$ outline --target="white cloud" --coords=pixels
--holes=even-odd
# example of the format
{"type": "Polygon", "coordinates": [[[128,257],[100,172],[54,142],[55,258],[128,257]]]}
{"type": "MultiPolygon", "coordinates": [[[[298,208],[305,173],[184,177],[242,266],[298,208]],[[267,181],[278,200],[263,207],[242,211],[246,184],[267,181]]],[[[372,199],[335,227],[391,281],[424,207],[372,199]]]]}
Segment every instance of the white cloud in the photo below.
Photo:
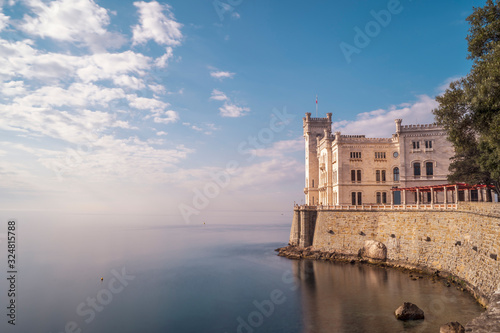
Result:
{"type": "Polygon", "coordinates": [[[242,107],[237,105],[230,102],[225,102],[223,106],[219,108],[220,114],[223,117],[239,117],[243,116],[250,111],[250,109],[246,107],[242,107]]]}
{"type": "Polygon", "coordinates": [[[450,83],[461,79],[463,77],[458,76],[454,76],[446,79],[441,86],[439,86],[437,90],[438,94],[438,95],[442,95],[449,87],[450,83]]]}
{"type": "Polygon", "coordinates": [[[235,11],[231,14],[231,18],[236,20],[239,19],[240,19],[241,15],[237,12],[235,11]]]}
{"type": "Polygon", "coordinates": [[[155,1],[150,2],[138,1],[133,4],[138,8],[139,16],[139,24],[133,27],[133,35],[132,39],[134,45],[146,43],[150,39],[161,45],[174,46],[180,45],[181,40],[183,36],[180,30],[183,24],[176,22],[173,14],[169,5],[162,5],[155,1]]]}
{"type": "MultiPolygon", "coordinates": [[[[162,45],[165,52],[158,57],[152,56],[147,47],[139,52],[125,49],[114,52],[105,51],[111,47],[123,45],[123,36],[109,31],[111,16],[116,14],[99,6],[95,0],[23,0],[13,10],[21,10],[14,21],[0,12],[0,130],[4,143],[0,143],[0,175],[3,180],[2,187],[6,195],[22,190],[40,206],[46,200],[68,204],[79,202],[67,193],[86,193],[100,203],[108,204],[110,200],[122,201],[124,193],[130,192],[129,183],[146,193],[153,187],[176,183],[179,164],[195,151],[178,143],[179,139],[166,140],[165,124],[179,122],[180,116],[163,97],[171,93],[149,73],[156,68],[168,66],[174,57],[172,48],[182,42],[181,25],[175,21],[169,6],[153,3],[137,2],[140,17],[134,32],[133,44],[140,45],[151,39],[162,45]],[[99,197],[103,191],[113,187],[113,183],[125,185],[113,196],[99,197]],[[159,130],[147,131],[138,127],[147,119],[146,129],[154,123],[161,124],[159,130]],[[141,138],[129,135],[140,128],[141,138]],[[57,182],[57,174],[64,177],[64,182],[57,182]],[[54,200],[54,193],[64,200],[54,200]]],[[[204,131],[210,130],[209,126],[198,125],[204,131]]],[[[22,208],[30,206],[23,198],[22,208]]],[[[174,94],[183,94],[182,88],[174,94]]],[[[134,194],[129,202],[137,199],[134,194]]],[[[0,0],[1,5],[9,2],[0,0]]]]}
{"type": "Polygon", "coordinates": [[[113,79],[117,76],[132,73],[137,74],[141,76],[146,74],[146,71],[150,69],[152,60],[150,57],[129,50],[121,53],[111,53],[95,54],[81,59],[78,67],[77,74],[84,82],[96,81],[106,79],[113,79]]]}
{"type": "Polygon", "coordinates": [[[33,137],[41,136],[58,139],[70,143],[78,144],[87,141],[92,138],[96,130],[108,127],[115,121],[114,116],[108,113],[99,111],[81,110],[77,112],[70,113],[66,111],[57,111],[47,107],[23,105],[18,103],[14,103],[10,105],[0,105],[0,129],[19,132],[24,132],[33,137]]]}
{"type": "Polygon", "coordinates": [[[288,153],[300,151],[304,150],[304,137],[300,137],[292,140],[284,140],[275,142],[271,147],[251,150],[252,154],[259,157],[270,157],[274,158],[288,154],[288,153]]]}
{"type": "Polygon", "coordinates": [[[57,79],[65,78],[71,75],[74,71],[75,63],[81,60],[77,57],[60,54],[48,53],[45,54],[33,48],[34,42],[30,40],[26,40],[11,42],[0,38],[0,78],[5,80],[10,78],[22,76],[26,78],[57,79]]]}
{"type": "Polygon", "coordinates": [[[99,181],[109,181],[110,176],[115,180],[123,180],[142,183],[171,182],[165,168],[172,167],[187,157],[188,154],[194,152],[193,150],[183,146],[179,146],[171,149],[160,149],[152,147],[151,144],[157,144],[161,141],[154,141],[148,142],[140,140],[136,137],[132,137],[125,139],[117,139],[108,135],[103,135],[92,142],[92,149],[90,153],[82,153],[80,160],[74,165],[66,165],[65,158],[72,152],[65,151],[54,157],[48,157],[41,158],[41,162],[48,168],[51,169],[59,167],[64,171],[66,177],[83,177],[94,182],[99,181]],[[142,167],[137,168],[138,164],[142,167]]]}
{"type": "Polygon", "coordinates": [[[210,123],[205,123],[201,125],[198,125],[192,124],[188,122],[183,122],[182,124],[185,126],[190,128],[198,132],[204,132],[202,133],[206,135],[210,135],[215,131],[220,129],[214,125],[216,124],[210,123]]]}
{"type": "Polygon", "coordinates": [[[76,56],[65,54],[49,52],[45,52],[34,48],[34,42],[30,40],[17,41],[13,42],[0,39],[0,78],[5,80],[21,76],[27,79],[38,79],[46,83],[47,81],[56,82],[67,79],[78,79],[84,82],[93,82],[101,80],[112,80],[121,75],[132,75],[143,76],[152,67],[152,58],[129,50],[121,53],[103,53],[90,55],[76,56]]]}
{"type": "Polygon", "coordinates": [[[289,158],[272,158],[272,159],[240,168],[237,173],[231,180],[230,189],[243,189],[247,190],[251,188],[261,189],[262,187],[269,188],[270,184],[275,184],[287,182],[294,179],[297,179],[303,175],[304,171],[304,165],[296,160],[289,158]]]}
{"type": "Polygon", "coordinates": [[[226,78],[233,78],[235,74],[236,73],[225,71],[214,71],[210,72],[210,74],[213,78],[219,79],[217,80],[222,80],[226,78]]]}
{"type": "Polygon", "coordinates": [[[228,100],[228,98],[222,91],[215,89],[213,89],[210,99],[213,100],[224,101],[228,100]]]}
{"type": "Polygon", "coordinates": [[[160,57],[156,59],[155,60],[155,65],[160,68],[162,68],[166,67],[168,62],[173,56],[173,51],[172,47],[167,47],[166,50],[165,54],[164,54],[160,57]]]}
{"type": "Polygon", "coordinates": [[[165,94],[166,92],[166,90],[164,86],[159,84],[152,84],[148,85],[149,89],[155,93],[156,94],[165,94]]]}
{"type": "Polygon", "coordinates": [[[9,17],[4,14],[0,12],[0,31],[1,31],[8,25],[9,17]]]}
{"type": "Polygon", "coordinates": [[[178,121],[179,120],[179,116],[177,112],[170,110],[166,110],[168,111],[163,111],[157,112],[153,119],[155,123],[161,123],[165,124],[174,123],[178,121]]]}
{"type": "Polygon", "coordinates": [[[7,96],[12,96],[17,95],[24,94],[26,90],[23,81],[10,81],[6,82],[0,82],[0,91],[2,95],[7,96]]]}
{"type": "Polygon", "coordinates": [[[119,75],[114,77],[113,76],[113,81],[116,85],[125,87],[137,90],[143,89],[145,86],[143,80],[133,76],[127,75],[119,75]]]}
{"type": "Polygon", "coordinates": [[[111,47],[120,47],[125,41],[124,37],[119,34],[108,32],[105,27],[110,23],[109,16],[107,10],[101,7],[91,0],[56,0],[47,4],[40,0],[31,0],[26,2],[35,16],[25,15],[24,20],[19,27],[26,32],[43,38],[47,37],[63,41],[82,43],[96,50],[102,50],[111,47]]]}
{"type": "Polygon", "coordinates": [[[210,135],[215,131],[220,129],[215,124],[211,123],[206,123],[205,125],[204,134],[209,135],[210,135]]]}
{"type": "Polygon", "coordinates": [[[111,126],[112,127],[116,127],[126,129],[134,129],[135,131],[139,127],[131,126],[129,122],[120,120],[116,120],[111,126]]]}
{"type": "Polygon", "coordinates": [[[161,110],[167,108],[170,104],[156,99],[141,97],[136,96],[138,95],[128,95],[127,98],[129,101],[129,105],[133,107],[138,109],[161,110]]]}
{"type": "Polygon", "coordinates": [[[361,113],[357,115],[357,119],[353,121],[348,121],[344,120],[332,123],[333,131],[340,131],[344,134],[364,134],[368,137],[390,137],[395,131],[394,119],[403,119],[403,124],[434,123],[434,116],[431,111],[439,105],[433,98],[426,95],[421,95],[416,102],[414,102],[409,105],[405,104],[399,107],[393,106],[386,110],[380,109],[369,112],[361,113]]]}
{"type": "Polygon", "coordinates": [[[226,94],[221,91],[217,89],[213,89],[211,95],[210,100],[224,101],[224,105],[219,108],[220,114],[223,117],[239,117],[243,116],[250,111],[250,108],[240,106],[232,102],[231,101],[226,94]]]}
{"type": "Polygon", "coordinates": [[[107,106],[113,100],[124,98],[125,94],[123,90],[119,88],[106,88],[97,86],[93,84],[72,83],[67,90],[57,86],[45,86],[22,97],[18,97],[14,98],[14,102],[21,106],[31,107],[35,106],[44,107],[59,107],[63,106],[78,107],[94,106],[98,105],[103,106],[107,106]]]}

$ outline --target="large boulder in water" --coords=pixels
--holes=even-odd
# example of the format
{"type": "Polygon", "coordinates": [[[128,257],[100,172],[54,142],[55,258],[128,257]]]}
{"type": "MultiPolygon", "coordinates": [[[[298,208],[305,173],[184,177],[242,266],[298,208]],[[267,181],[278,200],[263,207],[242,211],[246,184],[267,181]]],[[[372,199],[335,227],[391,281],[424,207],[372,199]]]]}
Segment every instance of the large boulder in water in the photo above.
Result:
{"type": "Polygon", "coordinates": [[[460,323],[456,322],[450,322],[446,324],[441,326],[440,329],[440,333],[465,333],[465,329],[460,323]]]}
{"type": "Polygon", "coordinates": [[[364,257],[377,260],[386,260],[387,256],[387,250],[386,246],[382,243],[374,240],[367,240],[362,248],[359,253],[361,257],[364,257]]]}
{"type": "Polygon", "coordinates": [[[408,302],[404,302],[404,304],[399,307],[395,312],[395,315],[398,320],[408,321],[409,320],[415,320],[424,319],[424,312],[419,307],[412,303],[408,302]]]}

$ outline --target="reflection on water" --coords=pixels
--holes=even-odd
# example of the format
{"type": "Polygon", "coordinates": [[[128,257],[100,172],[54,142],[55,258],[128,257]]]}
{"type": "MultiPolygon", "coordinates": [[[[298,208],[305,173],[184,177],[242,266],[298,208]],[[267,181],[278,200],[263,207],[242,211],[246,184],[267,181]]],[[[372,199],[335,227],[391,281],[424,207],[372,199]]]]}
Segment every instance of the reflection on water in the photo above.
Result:
{"type": "Polygon", "coordinates": [[[357,264],[332,263],[308,260],[293,261],[293,269],[295,274],[300,282],[302,301],[304,328],[304,332],[403,332],[439,332],[439,327],[450,321],[459,321],[464,325],[479,314],[481,310],[480,306],[473,301],[472,297],[454,288],[448,288],[441,282],[434,283],[429,279],[411,280],[407,274],[396,270],[357,264]],[[395,319],[393,312],[404,302],[411,302],[418,305],[425,313],[426,319],[419,321],[402,322],[395,319]]]}
{"type": "MultiPolygon", "coordinates": [[[[160,218],[124,216],[72,216],[46,217],[36,214],[32,216],[18,216],[19,240],[18,321],[14,331],[49,333],[62,332],[107,333],[111,332],[186,333],[212,332],[235,333],[281,332],[285,333],[318,332],[401,332],[406,328],[391,315],[403,301],[412,301],[424,309],[427,319],[408,332],[437,332],[439,324],[457,320],[464,322],[480,313],[481,309],[468,295],[429,281],[412,281],[402,272],[366,266],[333,264],[328,262],[296,261],[276,256],[274,249],[288,242],[289,225],[172,225],[160,218]],[[129,279],[121,282],[117,277],[123,268],[129,279]],[[270,301],[275,302],[271,312],[270,301]]],[[[0,306],[6,309],[7,279],[1,278],[0,283],[0,306]]],[[[5,314],[0,324],[0,332],[15,332],[8,326],[5,314]]],[[[0,269],[6,273],[6,260],[0,260],[0,269]]]]}

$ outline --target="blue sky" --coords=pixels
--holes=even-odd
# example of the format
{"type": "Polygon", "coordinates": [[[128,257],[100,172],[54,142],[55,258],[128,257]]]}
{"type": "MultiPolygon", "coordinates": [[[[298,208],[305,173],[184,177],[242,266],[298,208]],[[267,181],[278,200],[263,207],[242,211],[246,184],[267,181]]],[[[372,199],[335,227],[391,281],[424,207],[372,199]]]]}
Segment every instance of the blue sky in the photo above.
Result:
{"type": "Polygon", "coordinates": [[[289,212],[294,201],[303,200],[304,166],[302,119],[306,111],[315,114],[315,99],[318,94],[319,117],[332,111],[335,129],[347,134],[364,134],[374,137],[391,136],[395,118],[402,118],[405,124],[434,122],[431,111],[436,105],[434,99],[450,81],[466,74],[472,64],[466,60],[467,17],[475,6],[482,6],[485,1],[420,1],[416,0],[352,1],[264,1],[260,0],[172,1],[2,0],[0,4],[0,209],[7,211],[39,210],[90,213],[163,214],[172,221],[197,223],[215,218],[217,213],[258,211],[289,212]]]}

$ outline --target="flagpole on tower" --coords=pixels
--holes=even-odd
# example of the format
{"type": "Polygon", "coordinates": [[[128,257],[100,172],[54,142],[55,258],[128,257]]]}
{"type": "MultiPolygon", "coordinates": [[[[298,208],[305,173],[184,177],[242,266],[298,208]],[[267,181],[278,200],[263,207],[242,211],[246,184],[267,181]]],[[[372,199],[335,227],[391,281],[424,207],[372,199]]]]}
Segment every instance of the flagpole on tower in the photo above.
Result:
{"type": "Polygon", "coordinates": [[[316,117],[318,117],[318,95],[316,95],[316,117]]]}

